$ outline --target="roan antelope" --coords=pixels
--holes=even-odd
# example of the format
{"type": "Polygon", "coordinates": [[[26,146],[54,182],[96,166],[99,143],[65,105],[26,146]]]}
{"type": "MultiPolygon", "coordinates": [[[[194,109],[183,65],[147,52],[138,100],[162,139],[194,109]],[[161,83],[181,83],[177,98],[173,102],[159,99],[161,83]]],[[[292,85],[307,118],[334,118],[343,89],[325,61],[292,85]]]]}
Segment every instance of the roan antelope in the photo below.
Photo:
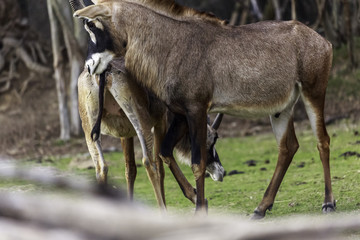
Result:
{"type": "MultiPolygon", "coordinates": [[[[261,202],[255,210],[254,217],[263,217],[268,209],[272,207],[276,194],[286,172],[299,146],[293,126],[293,107],[300,96],[304,103],[314,133],[318,141],[317,145],[323,166],[325,182],[325,197],[323,207],[323,212],[331,212],[336,208],[332,191],[329,160],[329,151],[330,139],[327,133],[324,121],[324,111],[325,94],[332,61],[332,47],[330,43],[310,28],[296,21],[279,22],[274,20],[236,27],[226,26],[209,20],[188,16],[172,16],[163,13],[164,8],[155,4],[145,4],[139,1],[110,0],[99,1],[95,5],[76,11],[73,16],[85,19],[89,22],[100,22],[108,29],[108,33],[113,42],[111,54],[120,55],[125,51],[125,65],[127,70],[136,80],[149,89],[168,106],[171,111],[185,119],[189,127],[192,149],[192,169],[196,180],[197,198],[197,210],[204,210],[206,206],[204,195],[204,177],[207,153],[206,148],[206,116],[208,112],[218,112],[248,118],[259,117],[269,115],[279,149],[278,161],[274,174],[261,202]]],[[[162,158],[166,160],[171,154],[172,149],[166,144],[178,134],[176,130],[167,134],[161,148],[162,158]]],[[[87,63],[90,71],[99,74],[103,72],[99,58],[87,63]]],[[[95,37],[100,41],[107,34],[103,31],[98,31],[95,37]]],[[[185,124],[180,119],[176,124],[185,124]]],[[[164,1],[158,1],[161,6],[164,1]]]]}
{"type": "MultiPolygon", "coordinates": [[[[164,184],[164,172],[161,160],[158,156],[160,145],[167,127],[166,118],[166,108],[153,94],[140,86],[126,73],[123,58],[112,60],[110,69],[99,77],[90,75],[85,68],[78,80],[79,104],[79,110],[88,148],[95,166],[97,179],[100,183],[106,183],[108,168],[103,156],[99,138],[100,128],[100,122],[96,121],[96,115],[99,108],[105,112],[99,116],[102,121],[101,133],[121,138],[126,164],[126,175],[129,197],[133,198],[133,191],[136,174],[136,168],[134,156],[133,136],[138,135],[143,154],[143,161],[154,190],[158,203],[161,207],[165,207],[164,184]],[[99,93],[103,93],[105,88],[105,100],[99,99],[99,93]],[[152,149],[154,145],[156,164],[152,159],[152,149]],[[154,140],[150,131],[154,125],[154,140]],[[102,85],[103,89],[99,91],[98,81],[102,85]],[[104,79],[99,81],[102,77],[107,79],[106,84],[104,79]],[[95,125],[93,131],[90,129],[95,125]]],[[[217,136],[216,130],[220,124],[222,116],[218,116],[212,126],[208,125],[208,152],[207,170],[214,181],[222,181],[224,172],[215,148],[217,136]]],[[[183,175],[173,156],[167,163],[186,197],[195,203],[196,199],[196,191],[183,175]]],[[[174,142],[180,159],[185,163],[191,164],[189,157],[191,148],[187,128],[183,128],[181,137],[174,142]]],[[[101,49],[107,41],[96,43],[92,37],[89,41],[89,52],[101,49]]],[[[89,27],[86,22],[85,26],[89,31],[89,27]]]]}
{"type": "MultiPolygon", "coordinates": [[[[126,74],[123,59],[115,59],[110,63],[111,69],[106,71],[106,79],[103,109],[101,128],[101,133],[121,139],[121,144],[124,152],[126,171],[126,177],[128,193],[131,200],[133,197],[134,184],[137,172],[135,163],[134,152],[133,138],[137,133],[143,150],[143,162],[150,180],[153,186],[154,190],[159,206],[165,207],[164,184],[164,172],[161,159],[157,157],[159,153],[160,144],[165,135],[166,125],[166,108],[157,98],[140,86],[126,74]],[[152,149],[154,145],[155,163],[152,159],[152,149]],[[154,134],[150,133],[153,126],[154,134]]],[[[80,115],[87,145],[95,166],[96,174],[98,182],[103,183],[107,183],[107,172],[108,168],[102,153],[100,139],[93,140],[90,134],[97,117],[99,105],[98,92],[99,94],[98,76],[90,75],[85,68],[78,80],[79,110],[80,115]]],[[[212,126],[208,125],[208,153],[207,170],[211,177],[215,181],[222,181],[224,173],[224,171],[214,146],[216,142],[217,135],[216,131],[222,119],[216,118],[212,126]]],[[[183,175],[173,157],[167,164],[183,191],[184,195],[194,203],[196,199],[195,190],[183,175]]],[[[190,166],[191,162],[189,157],[191,148],[189,140],[188,130],[184,128],[182,137],[176,143],[176,149],[180,160],[190,166]]]]}

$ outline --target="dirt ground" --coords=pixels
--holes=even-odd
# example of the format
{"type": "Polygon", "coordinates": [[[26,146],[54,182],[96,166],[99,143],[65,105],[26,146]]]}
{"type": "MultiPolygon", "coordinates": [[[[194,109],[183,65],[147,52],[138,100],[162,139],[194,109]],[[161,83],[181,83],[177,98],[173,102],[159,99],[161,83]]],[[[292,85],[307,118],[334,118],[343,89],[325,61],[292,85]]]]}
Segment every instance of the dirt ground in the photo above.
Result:
{"type": "MultiPolygon", "coordinates": [[[[76,153],[86,153],[87,149],[83,136],[74,138],[70,141],[65,143],[58,140],[59,132],[59,127],[57,99],[55,88],[55,82],[52,76],[42,76],[40,75],[33,78],[28,84],[23,94],[19,94],[24,86],[21,77],[14,81],[11,90],[0,95],[0,124],[1,128],[0,137],[0,155],[7,155],[15,158],[30,159],[34,158],[39,159],[52,156],[76,153]]],[[[219,131],[220,137],[232,137],[252,135],[266,131],[272,131],[268,118],[257,120],[242,120],[229,116],[225,116],[219,131]]],[[[336,120],[344,118],[349,118],[353,121],[359,121],[360,117],[360,99],[353,99],[340,102],[332,97],[328,97],[326,104],[326,120],[328,124],[333,124],[336,120]]],[[[303,125],[308,126],[305,112],[301,102],[296,106],[296,125],[303,125]]],[[[118,140],[108,137],[103,137],[103,144],[105,149],[120,149],[120,144],[118,140]]],[[[22,76],[28,75],[26,68],[22,68],[22,76]]]]}

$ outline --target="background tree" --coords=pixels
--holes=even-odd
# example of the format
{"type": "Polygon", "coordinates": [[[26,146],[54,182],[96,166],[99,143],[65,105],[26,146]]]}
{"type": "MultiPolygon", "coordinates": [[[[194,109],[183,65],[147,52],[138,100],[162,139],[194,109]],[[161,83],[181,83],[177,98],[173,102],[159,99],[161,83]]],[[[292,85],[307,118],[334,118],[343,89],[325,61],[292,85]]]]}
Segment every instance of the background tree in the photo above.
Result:
{"type": "Polygon", "coordinates": [[[80,29],[78,20],[73,19],[68,1],[56,0],[47,0],[48,11],[51,29],[51,33],[53,57],[53,65],[55,73],[54,75],[56,83],[59,103],[59,111],[61,131],[60,132],[60,139],[65,140],[70,139],[70,132],[78,136],[81,132],[80,120],[78,112],[77,89],[77,79],[81,72],[84,62],[81,52],[81,43],[86,36],[80,33],[80,29]],[[70,111],[68,110],[66,89],[65,86],[65,67],[69,67],[70,69],[69,96],[70,94],[70,102],[69,107],[70,111]],[[70,66],[66,66],[62,52],[61,52],[65,44],[69,65],[70,66]]]}

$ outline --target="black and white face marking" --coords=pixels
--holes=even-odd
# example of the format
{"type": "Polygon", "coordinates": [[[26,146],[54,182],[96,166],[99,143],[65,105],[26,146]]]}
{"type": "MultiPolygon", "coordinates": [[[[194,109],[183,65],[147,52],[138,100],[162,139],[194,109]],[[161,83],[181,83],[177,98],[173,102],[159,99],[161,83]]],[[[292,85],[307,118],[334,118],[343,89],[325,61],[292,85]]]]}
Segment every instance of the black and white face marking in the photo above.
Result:
{"type": "Polygon", "coordinates": [[[84,26],[86,30],[89,34],[90,38],[88,42],[88,50],[86,62],[86,66],[90,74],[100,74],[105,71],[108,65],[113,59],[115,56],[113,49],[113,43],[109,33],[105,27],[98,19],[92,20],[88,20],[87,18],[84,22],[84,26]]]}
{"type": "Polygon", "coordinates": [[[224,173],[224,169],[220,161],[219,157],[215,148],[215,145],[218,138],[218,135],[215,129],[214,129],[208,125],[207,149],[208,149],[206,170],[214,181],[223,181],[224,173]]]}

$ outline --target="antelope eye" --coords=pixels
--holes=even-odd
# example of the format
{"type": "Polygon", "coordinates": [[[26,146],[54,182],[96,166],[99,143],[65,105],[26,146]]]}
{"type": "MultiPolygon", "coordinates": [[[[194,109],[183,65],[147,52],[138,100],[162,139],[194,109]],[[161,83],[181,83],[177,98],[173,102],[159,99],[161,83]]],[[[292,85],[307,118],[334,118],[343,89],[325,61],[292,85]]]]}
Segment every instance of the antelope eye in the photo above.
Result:
{"type": "Polygon", "coordinates": [[[87,24],[89,28],[94,28],[95,26],[96,25],[92,22],[88,22],[87,24]]]}

